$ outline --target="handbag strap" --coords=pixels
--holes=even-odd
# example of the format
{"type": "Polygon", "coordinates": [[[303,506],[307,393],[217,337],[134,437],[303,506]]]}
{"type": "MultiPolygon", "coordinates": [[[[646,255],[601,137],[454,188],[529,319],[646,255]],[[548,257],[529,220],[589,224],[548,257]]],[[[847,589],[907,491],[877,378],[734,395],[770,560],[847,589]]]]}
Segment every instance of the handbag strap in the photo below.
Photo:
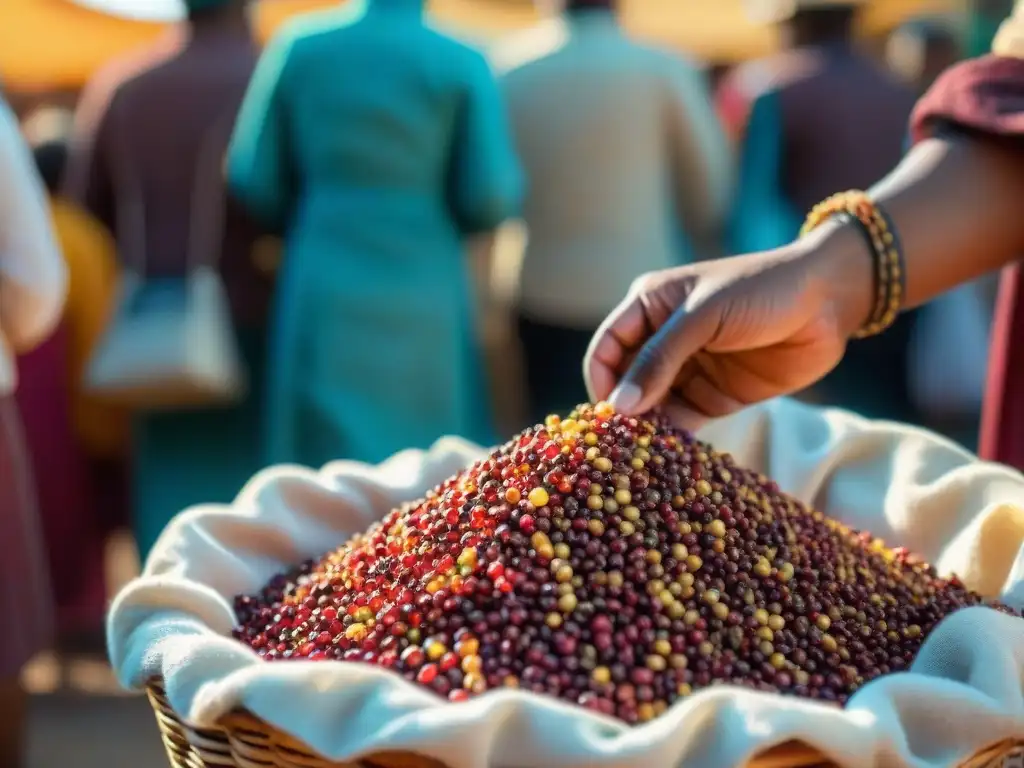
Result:
{"type": "Polygon", "coordinates": [[[194,176],[189,227],[189,249],[186,260],[191,270],[203,267],[216,268],[221,254],[226,213],[227,190],[224,158],[236,117],[236,110],[230,109],[223,112],[207,131],[200,146],[194,176]]]}
{"type": "Polygon", "coordinates": [[[115,125],[115,132],[118,136],[117,149],[111,152],[111,161],[114,179],[115,233],[117,248],[121,258],[127,268],[142,277],[145,272],[146,235],[145,214],[141,186],[135,174],[131,172],[130,165],[126,156],[128,144],[124,134],[124,119],[117,120],[119,116],[115,109],[119,102],[115,100],[112,105],[110,118],[115,125]]]}
{"type": "MultiPolygon", "coordinates": [[[[223,157],[233,128],[235,113],[230,110],[219,116],[205,133],[201,141],[194,171],[189,213],[186,270],[187,275],[201,267],[216,267],[220,255],[226,209],[226,185],[223,169],[223,157]]],[[[145,276],[147,241],[146,215],[143,192],[139,177],[128,160],[126,149],[130,145],[122,134],[119,143],[121,150],[113,153],[112,161],[115,179],[116,233],[117,244],[128,267],[137,273],[141,279],[145,276]]],[[[117,126],[124,131],[124,120],[117,126]]]]}

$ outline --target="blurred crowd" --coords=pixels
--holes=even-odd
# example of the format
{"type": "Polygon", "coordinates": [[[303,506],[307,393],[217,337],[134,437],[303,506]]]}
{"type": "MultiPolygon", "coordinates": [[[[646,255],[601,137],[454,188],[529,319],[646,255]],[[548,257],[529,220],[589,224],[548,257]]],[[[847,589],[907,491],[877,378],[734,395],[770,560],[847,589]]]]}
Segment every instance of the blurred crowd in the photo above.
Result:
{"type": "MultiPolygon", "coordinates": [[[[751,3],[780,33],[780,53],[723,70],[635,41],[621,30],[614,0],[572,0],[543,23],[482,52],[444,35],[423,21],[423,0],[370,0],[299,18],[260,51],[251,33],[245,0],[187,0],[188,22],[153,48],[111,63],[85,90],[74,114],[50,107],[10,118],[0,172],[0,338],[12,356],[0,358],[0,478],[0,537],[14,554],[0,565],[0,605],[37,619],[0,653],[0,709],[18,711],[17,671],[53,629],[41,593],[52,594],[59,648],[98,648],[105,604],[104,545],[113,530],[131,528],[143,559],[172,515],[195,502],[226,502],[263,465],[287,462],[318,466],[338,457],[372,462],[451,433],[484,443],[586,399],[580,362],[597,327],[643,273],[722,255],[772,249],[795,238],[807,208],[837,189],[868,187],[897,163],[906,145],[906,127],[916,96],[952,62],[985,49],[1008,3],[981,2],[967,25],[943,18],[914,20],[871,49],[858,45],[856,0],[751,3]]],[[[972,443],[981,396],[994,287],[982,281],[905,315],[887,335],[855,343],[833,375],[803,397],[880,417],[922,423],[972,443]]],[[[18,718],[0,721],[0,765],[16,749],[18,718]]]]}

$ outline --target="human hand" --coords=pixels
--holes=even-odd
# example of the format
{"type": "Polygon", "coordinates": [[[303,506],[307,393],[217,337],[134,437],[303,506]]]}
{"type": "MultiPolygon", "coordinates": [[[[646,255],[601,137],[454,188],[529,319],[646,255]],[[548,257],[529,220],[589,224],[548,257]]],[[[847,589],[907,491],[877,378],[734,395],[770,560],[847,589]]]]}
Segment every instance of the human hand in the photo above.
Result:
{"type": "MultiPolygon", "coordinates": [[[[695,430],[708,419],[720,417],[757,402],[804,389],[831,371],[843,356],[848,338],[864,319],[847,299],[847,284],[854,274],[841,274],[834,258],[825,258],[820,250],[799,242],[780,250],[699,263],[648,274],[637,280],[624,301],[609,316],[594,336],[584,364],[588,387],[594,400],[607,399],[624,413],[639,414],[659,405],[679,425],[695,430]]],[[[853,254],[856,269],[869,270],[857,278],[870,289],[870,258],[864,253],[853,254]]]]}

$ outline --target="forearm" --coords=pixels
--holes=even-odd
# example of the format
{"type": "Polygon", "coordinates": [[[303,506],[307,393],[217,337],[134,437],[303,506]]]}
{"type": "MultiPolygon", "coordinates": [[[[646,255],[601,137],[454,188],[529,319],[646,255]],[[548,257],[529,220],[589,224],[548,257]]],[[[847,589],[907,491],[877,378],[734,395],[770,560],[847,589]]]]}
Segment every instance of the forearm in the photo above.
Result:
{"type": "MultiPolygon", "coordinates": [[[[916,146],[896,169],[870,192],[889,215],[901,241],[905,259],[906,285],[905,307],[917,306],[946,291],[1014,261],[1024,252],[1024,211],[1020,210],[1024,193],[1024,151],[1001,142],[962,137],[929,139],[916,146]]],[[[854,226],[833,226],[807,237],[795,246],[823,269],[827,289],[835,294],[844,329],[851,332],[862,326],[871,313],[874,297],[874,264],[861,235],[854,226]]]]}

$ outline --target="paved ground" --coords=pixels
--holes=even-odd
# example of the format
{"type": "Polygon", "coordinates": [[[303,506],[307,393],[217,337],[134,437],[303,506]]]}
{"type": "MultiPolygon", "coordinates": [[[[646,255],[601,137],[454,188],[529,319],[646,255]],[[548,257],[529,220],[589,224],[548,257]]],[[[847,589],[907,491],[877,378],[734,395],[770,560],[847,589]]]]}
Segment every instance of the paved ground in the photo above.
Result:
{"type": "MultiPolygon", "coordinates": [[[[46,655],[34,661],[26,671],[24,679],[32,698],[28,768],[169,768],[152,712],[146,697],[124,694],[103,659],[76,659],[59,662],[54,656],[46,655]]],[[[138,566],[130,539],[116,536],[109,547],[108,578],[112,592],[137,573],[138,566]]]]}
{"type": "Polygon", "coordinates": [[[30,750],[28,768],[164,768],[169,765],[163,752],[154,720],[145,698],[95,695],[68,692],[35,696],[33,702],[30,750]]]}

